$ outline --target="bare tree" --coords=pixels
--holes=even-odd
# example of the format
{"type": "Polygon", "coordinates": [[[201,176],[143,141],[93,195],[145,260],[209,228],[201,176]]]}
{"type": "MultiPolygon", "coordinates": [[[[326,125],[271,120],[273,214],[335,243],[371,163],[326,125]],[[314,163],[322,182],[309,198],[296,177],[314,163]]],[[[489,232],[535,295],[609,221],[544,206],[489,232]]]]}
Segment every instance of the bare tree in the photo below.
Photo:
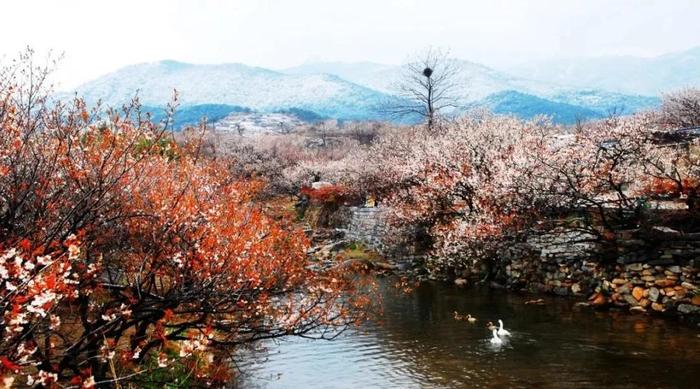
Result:
{"type": "Polygon", "coordinates": [[[235,123],[235,128],[239,136],[243,136],[245,131],[245,127],[240,123],[235,123]]]}
{"type": "Polygon", "coordinates": [[[372,143],[379,135],[382,124],[378,122],[353,122],[348,125],[346,133],[351,138],[355,140],[362,145],[368,145],[372,143]]]}
{"type": "Polygon", "coordinates": [[[293,128],[292,126],[288,124],[283,121],[279,121],[278,124],[278,132],[281,134],[289,134],[292,132],[293,128]]]}
{"type": "Polygon", "coordinates": [[[321,142],[321,147],[326,147],[328,144],[328,139],[332,131],[338,129],[338,120],[324,120],[314,125],[313,129],[316,134],[319,138],[321,142]]]}
{"type": "Polygon", "coordinates": [[[453,62],[444,51],[428,49],[419,59],[407,64],[403,75],[396,88],[400,99],[396,102],[389,104],[387,111],[394,116],[401,117],[416,115],[424,119],[427,124],[428,128],[433,128],[440,112],[446,109],[457,107],[457,100],[454,94],[456,88],[455,77],[458,71],[453,62]]]}

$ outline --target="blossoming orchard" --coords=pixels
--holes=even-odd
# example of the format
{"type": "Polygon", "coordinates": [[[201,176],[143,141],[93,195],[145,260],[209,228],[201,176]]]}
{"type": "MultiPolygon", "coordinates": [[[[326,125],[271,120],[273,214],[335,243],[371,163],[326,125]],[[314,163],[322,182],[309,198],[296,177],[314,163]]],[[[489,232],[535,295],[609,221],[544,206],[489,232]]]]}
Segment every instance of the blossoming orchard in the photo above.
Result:
{"type": "Polygon", "coordinates": [[[650,111],[624,117],[615,116],[570,127],[556,126],[545,118],[528,121],[478,111],[457,120],[439,122],[433,129],[422,127],[386,132],[369,147],[354,149],[341,158],[330,161],[308,158],[285,170],[289,180],[318,177],[335,183],[344,197],[378,196],[385,207],[390,208],[397,233],[405,233],[405,226],[418,226],[426,232],[422,243],[430,251],[428,267],[438,272],[478,269],[497,257],[506,243],[523,241],[529,234],[561,228],[573,229],[592,235],[593,239],[614,250],[620,231],[653,225],[658,214],[650,211],[677,208],[697,212],[700,177],[699,141],[693,130],[682,126],[700,124],[700,117],[678,107],[680,100],[690,107],[700,101],[700,90],[687,90],[667,96],[662,111],[650,111]]]}
{"type": "Polygon", "coordinates": [[[257,179],[237,180],[230,173],[232,159],[204,157],[201,140],[195,136],[176,143],[166,126],[155,124],[140,113],[136,102],[122,110],[100,114],[98,109],[89,110],[80,99],[54,105],[47,101],[46,68],[31,66],[28,56],[0,73],[0,310],[0,375],[3,385],[40,385],[44,387],[89,387],[111,385],[121,382],[168,382],[173,374],[210,384],[226,381],[232,372],[231,352],[242,345],[264,339],[293,335],[325,337],[362,318],[360,308],[366,303],[341,270],[311,271],[307,266],[307,239],[286,215],[267,210],[255,199],[265,183],[257,179]]]}
{"type": "Polygon", "coordinates": [[[87,105],[80,97],[54,102],[47,79],[52,67],[36,65],[30,51],[0,71],[0,385],[89,388],[99,386],[184,384],[221,386],[235,376],[237,351],[262,341],[289,336],[330,338],[370,317],[374,301],[371,289],[341,255],[324,264],[310,257],[311,218],[303,213],[310,203],[333,219],[343,206],[378,205],[389,213],[390,239],[409,240],[426,252],[424,269],[431,274],[476,274],[490,267],[508,245],[523,242],[536,233],[560,230],[575,231],[604,248],[596,254],[602,263],[615,261],[623,232],[634,229],[643,234],[670,214],[658,210],[683,209],[675,225],[696,223],[700,205],[699,90],[689,89],[664,96],[661,109],[563,126],[543,117],[527,120],[477,111],[449,120],[431,113],[430,125],[398,126],[382,123],[317,122],[301,132],[222,139],[204,123],[175,132],[168,119],[156,123],[136,99],[121,109],[87,105]]]}

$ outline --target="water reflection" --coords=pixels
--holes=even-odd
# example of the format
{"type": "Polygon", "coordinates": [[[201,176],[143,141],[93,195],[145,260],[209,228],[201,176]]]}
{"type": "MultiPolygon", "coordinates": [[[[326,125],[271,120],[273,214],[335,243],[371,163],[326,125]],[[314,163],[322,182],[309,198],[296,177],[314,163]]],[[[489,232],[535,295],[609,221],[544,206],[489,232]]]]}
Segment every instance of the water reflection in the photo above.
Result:
{"type": "Polygon", "coordinates": [[[243,387],[302,388],[437,387],[632,387],[696,387],[700,372],[700,339],[695,331],[678,323],[653,318],[624,314],[592,312],[575,308],[572,302],[564,299],[545,299],[546,305],[525,305],[526,297],[490,290],[462,290],[439,284],[423,284],[412,294],[406,295],[386,284],[381,285],[384,298],[384,316],[380,323],[367,325],[360,330],[349,332],[331,342],[296,339],[268,345],[266,356],[248,357],[242,367],[244,375],[238,384],[243,387]],[[496,322],[502,318],[512,335],[501,347],[490,344],[491,333],[486,327],[486,321],[496,322]],[[454,311],[471,314],[479,320],[474,324],[454,320],[454,311]]]}

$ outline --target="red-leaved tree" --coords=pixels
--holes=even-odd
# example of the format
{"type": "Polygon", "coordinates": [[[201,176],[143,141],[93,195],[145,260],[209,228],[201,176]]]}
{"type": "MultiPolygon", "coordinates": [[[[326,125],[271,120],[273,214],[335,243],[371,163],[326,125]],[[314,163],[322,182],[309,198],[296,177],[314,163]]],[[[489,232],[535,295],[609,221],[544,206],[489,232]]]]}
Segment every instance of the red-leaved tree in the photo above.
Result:
{"type": "Polygon", "coordinates": [[[165,379],[179,370],[188,379],[211,383],[226,381],[231,371],[230,354],[241,345],[263,339],[292,335],[329,338],[346,326],[360,319],[367,299],[354,291],[348,276],[335,269],[320,273],[308,269],[306,236],[286,219],[267,214],[255,198],[263,182],[233,179],[226,159],[203,158],[198,137],[176,144],[166,126],[155,124],[140,113],[137,101],[120,111],[89,110],[81,99],[49,105],[45,77],[49,68],[32,64],[33,56],[29,53],[0,73],[0,326],[0,376],[5,384],[94,387],[129,381],[165,379]]]}

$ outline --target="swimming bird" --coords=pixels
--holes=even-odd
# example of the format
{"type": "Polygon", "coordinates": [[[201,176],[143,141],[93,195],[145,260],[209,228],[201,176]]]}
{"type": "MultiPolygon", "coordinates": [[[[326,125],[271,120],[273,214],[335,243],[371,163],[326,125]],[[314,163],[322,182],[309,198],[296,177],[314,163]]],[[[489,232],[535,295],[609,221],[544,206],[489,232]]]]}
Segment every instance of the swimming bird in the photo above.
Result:
{"type": "Polygon", "coordinates": [[[456,311],[454,311],[454,319],[457,320],[463,320],[464,318],[465,317],[461,315],[456,311]]]}
{"type": "Polygon", "coordinates": [[[489,331],[494,331],[492,330],[497,329],[497,327],[493,325],[494,324],[490,321],[489,321],[486,326],[489,331]]]}
{"type": "Polygon", "coordinates": [[[468,314],[466,318],[467,321],[471,324],[475,323],[477,320],[476,318],[471,316],[471,314],[468,314]]]}
{"type": "Polygon", "coordinates": [[[490,340],[491,344],[494,345],[500,345],[504,342],[497,336],[498,330],[494,328],[492,332],[493,337],[490,340]]]}
{"type": "Polygon", "coordinates": [[[499,328],[497,331],[498,335],[501,336],[511,336],[511,333],[505,329],[504,328],[503,321],[500,319],[498,320],[499,324],[499,328]]]}

